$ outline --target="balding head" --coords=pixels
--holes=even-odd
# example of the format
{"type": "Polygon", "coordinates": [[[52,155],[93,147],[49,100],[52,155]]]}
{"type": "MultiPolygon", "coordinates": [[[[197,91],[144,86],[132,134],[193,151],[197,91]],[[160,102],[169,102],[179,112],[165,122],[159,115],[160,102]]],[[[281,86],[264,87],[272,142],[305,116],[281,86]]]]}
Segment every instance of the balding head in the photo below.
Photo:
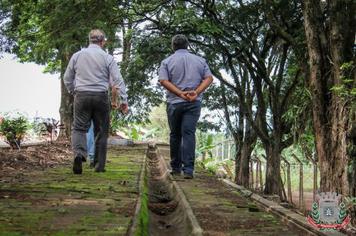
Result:
{"type": "Polygon", "coordinates": [[[102,30],[98,29],[94,29],[90,31],[89,36],[89,42],[92,43],[98,44],[103,42],[105,39],[105,34],[102,30]]]}
{"type": "Polygon", "coordinates": [[[179,34],[175,35],[172,39],[172,49],[175,51],[179,49],[187,49],[189,44],[188,40],[185,35],[179,34]]]}

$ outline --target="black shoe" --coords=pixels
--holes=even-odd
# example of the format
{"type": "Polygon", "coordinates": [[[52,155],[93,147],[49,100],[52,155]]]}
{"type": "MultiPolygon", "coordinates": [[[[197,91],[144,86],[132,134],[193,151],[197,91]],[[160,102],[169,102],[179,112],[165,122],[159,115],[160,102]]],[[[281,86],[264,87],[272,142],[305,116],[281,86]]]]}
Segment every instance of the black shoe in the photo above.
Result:
{"type": "Polygon", "coordinates": [[[181,174],[181,172],[179,171],[171,170],[170,173],[172,176],[180,176],[181,174]]]}
{"type": "Polygon", "coordinates": [[[193,174],[184,173],[184,179],[193,179],[193,177],[194,179],[193,174]]]}
{"type": "Polygon", "coordinates": [[[86,157],[82,156],[81,160],[83,161],[81,162],[86,162],[86,157]]]}
{"type": "Polygon", "coordinates": [[[74,160],[73,167],[73,173],[76,174],[82,174],[82,157],[80,156],[76,156],[74,160]]]}
{"type": "Polygon", "coordinates": [[[95,168],[95,170],[94,171],[98,173],[101,172],[106,172],[106,170],[104,169],[95,168]]]}

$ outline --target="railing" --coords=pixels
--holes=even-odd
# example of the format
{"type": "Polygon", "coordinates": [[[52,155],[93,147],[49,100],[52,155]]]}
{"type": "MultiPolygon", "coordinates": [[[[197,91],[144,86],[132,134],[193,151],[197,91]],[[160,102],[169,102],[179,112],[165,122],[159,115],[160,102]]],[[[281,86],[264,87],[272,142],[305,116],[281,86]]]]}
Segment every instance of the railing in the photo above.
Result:
{"type": "Polygon", "coordinates": [[[221,141],[217,143],[216,143],[212,153],[213,153],[214,157],[218,158],[219,161],[229,160],[233,160],[234,159],[235,151],[235,145],[233,140],[229,139],[221,141]]]}
{"type": "MultiPolygon", "coordinates": [[[[306,157],[308,163],[303,162],[295,155],[293,154],[288,158],[281,156],[281,183],[283,187],[282,192],[282,201],[287,202],[292,206],[297,208],[304,212],[307,210],[311,209],[311,204],[316,200],[316,196],[318,189],[318,173],[317,162],[314,157],[306,157]],[[312,188],[306,188],[305,183],[309,182],[312,181],[312,188]]],[[[253,155],[250,159],[250,176],[249,189],[262,192],[265,184],[266,158],[264,155],[256,156],[258,155],[253,155]]],[[[212,153],[216,160],[222,162],[228,160],[234,160],[235,156],[235,145],[233,140],[228,139],[216,143],[212,153]]],[[[234,167],[227,167],[224,165],[224,169],[230,168],[227,172],[233,173],[234,167]]],[[[234,175],[229,177],[234,179],[234,175]]],[[[228,174],[228,176],[232,174],[228,174]]]]}

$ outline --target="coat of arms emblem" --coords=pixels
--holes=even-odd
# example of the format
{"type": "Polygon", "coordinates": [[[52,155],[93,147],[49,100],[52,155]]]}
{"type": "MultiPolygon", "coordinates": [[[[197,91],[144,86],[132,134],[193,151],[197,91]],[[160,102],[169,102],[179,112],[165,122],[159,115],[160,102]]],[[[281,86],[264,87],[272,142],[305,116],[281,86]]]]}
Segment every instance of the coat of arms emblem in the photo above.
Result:
{"type": "Polygon", "coordinates": [[[312,204],[312,210],[309,214],[307,218],[308,222],[315,227],[322,229],[339,229],[343,228],[350,222],[351,218],[347,213],[346,206],[341,200],[343,196],[334,192],[327,192],[325,193],[321,193],[317,195],[316,200],[318,200],[312,204]]]}

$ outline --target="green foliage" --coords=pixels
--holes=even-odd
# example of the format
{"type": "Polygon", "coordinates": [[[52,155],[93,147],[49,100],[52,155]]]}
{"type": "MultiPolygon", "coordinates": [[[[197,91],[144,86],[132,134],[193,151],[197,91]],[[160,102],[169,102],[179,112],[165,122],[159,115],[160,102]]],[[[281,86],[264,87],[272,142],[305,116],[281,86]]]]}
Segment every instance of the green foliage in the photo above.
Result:
{"type": "Polygon", "coordinates": [[[41,136],[46,129],[45,125],[42,122],[34,121],[29,124],[29,129],[32,130],[33,133],[37,136],[41,136]]]}
{"type": "Polygon", "coordinates": [[[169,129],[168,124],[167,118],[165,110],[165,105],[162,103],[159,107],[155,107],[150,113],[149,118],[149,122],[145,123],[141,123],[132,121],[129,117],[123,115],[120,111],[116,110],[111,110],[110,127],[110,133],[114,135],[116,131],[123,131],[130,139],[135,140],[142,140],[153,139],[164,142],[168,142],[169,129]]]}
{"type": "Polygon", "coordinates": [[[0,134],[4,136],[5,137],[8,144],[13,148],[20,148],[20,146],[25,134],[29,127],[28,121],[26,117],[20,114],[17,114],[17,117],[13,118],[9,116],[5,116],[3,120],[0,124],[0,134]]]}
{"type": "Polygon", "coordinates": [[[340,83],[337,84],[332,87],[331,90],[332,91],[342,98],[342,99],[346,101],[351,102],[356,100],[356,88],[355,86],[356,84],[354,76],[355,66],[353,61],[349,62],[344,62],[340,68],[341,72],[341,79],[340,83]]]}
{"type": "Polygon", "coordinates": [[[111,110],[110,115],[110,123],[109,132],[112,136],[113,135],[118,131],[120,130],[120,126],[121,128],[124,124],[124,120],[122,115],[120,115],[120,111],[116,110],[111,110]]]}
{"type": "Polygon", "coordinates": [[[261,157],[264,156],[265,158],[266,154],[265,150],[262,143],[259,139],[256,142],[255,146],[252,153],[254,153],[252,154],[258,157],[262,160],[266,160],[261,157]]]}
{"type": "Polygon", "coordinates": [[[153,41],[147,41],[145,34],[140,34],[136,33],[133,37],[132,42],[132,47],[131,56],[125,71],[122,71],[128,90],[129,105],[135,108],[134,116],[129,118],[130,121],[141,123],[147,123],[148,121],[150,112],[152,107],[159,106],[162,102],[164,97],[163,94],[163,90],[158,84],[154,82],[160,61],[164,59],[164,54],[162,54],[162,45],[164,45],[164,39],[160,38],[160,37],[149,39],[153,41]]]}
{"type": "Polygon", "coordinates": [[[306,150],[299,145],[298,144],[294,144],[283,150],[281,154],[289,161],[289,162],[297,164],[299,163],[291,156],[293,155],[295,156],[306,165],[311,164],[309,160],[305,157],[307,150],[306,150]]]}
{"type": "Polygon", "coordinates": [[[143,125],[135,124],[130,124],[127,126],[122,128],[122,130],[129,138],[130,139],[136,141],[141,141],[151,139],[155,137],[158,130],[158,128],[147,129],[142,126],[143,125]]]}
{"type": "Polygon", "coordinates": [[[149,131],[147,133],[149,137],[154,138],[155,140],[167,143],[169,142],[169,131],[170,133],[167,117],[166,110],[166,106],[163,102],[158,106],[154,107],[150,113],[149,118],[149,122],[143,126],[149,131]]]}
{"type": "Polygon", "coordinates": [[[202,160],[202,164],[206,170],[208,170],[210,173],[215,174],[217,170],[225,164],[228,166],[233,166],[233,162],[234,161],[230,160],[219,161],[213,158],[208,158],[203,161],[202,160]]]}
{"type": "Polygon", "coordinates": [[[58,71],[60,64],[68,60],[70,55],[87,44],[87,35],[91,28],[100,28],[105,31],[110,42],[108,46],[109,49],[115,47],[115,33],[117,25],[115,22],[120,20],[121,11],[116,8],[116,1],[112,0],[106,1],[62,1],[58,0],[46,1],[31,1],[17,0],[11,2],[11,19],[5,26],[5,32],[8,38],[16,41],[12,49],[22,61],[32,61],[41,64],[48,65],[46,71],[50,72],[58,71]]]}
{"type": "Polygon", "coordinates": [[[214,145],[214,143],[213,134],[208,134],[204,132],[198,131],[197,133],[197,137],[198,143],[196,153],[197,151],[197,155],[206,157],[207,154],[211,159],[213,157],[212,152],[213,148],[217,145],[214,145]]]}
{"type": "Polygon", "coordinates": [[[125,134],[131,139],[136,141],[139,140],[140,140],[141,136],[139,133],[139,129],[136,125],[136,127],[134,126],[132,127],[131,127],[124,129],[125,134]]]}
{"type": "MultiPolygon", "coordinates": [[[[121,27],[126,27],[126,22],[132,22],[139,21],[142,17],[134,14],[130,7],[134,4],[127,1],[117,1],[113,0],[101,1],[62,1],[58,0],[34,1],[17,0],[10,3],[7,9],[11,9],[9,19],[4,26],[4,33],[9,41],[15,41],[11,48],[11,52],[16,54],[22,62],[26,62],[30,61],[40,64],[46,65],[45,72],[60,72],[63,74],[70,57],[75,52],[88,45],[87,36],[90,29],[97,28],[103,29],[108,39],[106,47],[110,54],[119,49],[121,42],[119,35],[121,27]]],[[[128,102],[133,112],[125,118],[126,123],[131,122],[146,123],[152,105],[158,105],[162,100],[162,93],[156,87],[151,84],[152,73],[157,71],[147,69],[147,66],[151,64],[151,60],[157,58],[156,55],[151,53],[151,57],[142,57],[140,53],[140,49],[136,44],[137,40],[133,39],[130,43],[135,48],[129,56],[129,67],[122,65],[122,73],[128,89],[128,102]]],[[[130,37],[135,37],[135,33],[139,29],[135,23],[133,28],[126,31],[123,39],[130,39],[130,37]]],[[[63,109],[70,114],[70,107],[67,103],[63,109]]],[[[118,127],[117,121],[114,125],[114,129],[118,127]]]]}
{"type": "Polygon", "coordinates": [[[6,38],[4,30],[4,25],[5,25],[7,20],[10,16],[11,9],[9,0],[4,0],[0,1],[0,60],[2,56],[1,53],[4,52],[9,52],[14,42],[6,38]]]}

